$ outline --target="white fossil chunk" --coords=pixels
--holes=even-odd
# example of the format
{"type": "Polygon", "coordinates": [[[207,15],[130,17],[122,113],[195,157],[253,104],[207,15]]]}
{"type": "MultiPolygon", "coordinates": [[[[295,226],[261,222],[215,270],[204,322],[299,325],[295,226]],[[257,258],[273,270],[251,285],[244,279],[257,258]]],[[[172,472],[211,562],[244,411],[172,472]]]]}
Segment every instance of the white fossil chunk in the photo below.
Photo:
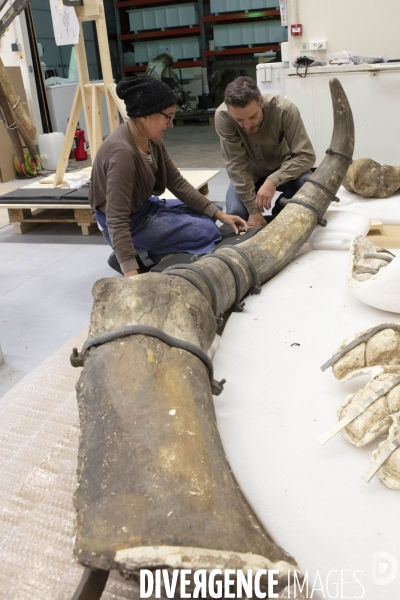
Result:
{"type": "Polygon", "coordinates": [[[400,313],[400,256],[395,256],[391,251],[380,248],[376,246],[363,236],[357,236],[350,247],[350,267],[348,275],[348,284],[355,296],[361,301],[374,307],[386,311],[400,313]]]}
{"type": "Polygon", "coordinates": [[[390,489],[400,490],[400,411],[392,415],[392,424],[390,428],[388,438],[380,444],[377,450],[373,453],[372,458],[375,460],[385,452],[390,452],[390,454],[378,471],[378,478],[390,489]]]}
{"type": "Polygon", "coordinates": [[[357,334],[353,339],[345,340],[329,361],[322,366],[322,371],[330,367],[336,378],[341,382],[366,372],[373,373],[373,379],[363,388],[348,397],[339,407],[337,412],[338,423],[318,439],[322,445],[341,430],[346,439],[359,448],[375,440],[380,436],[388,434],[387,438],[372,455],[372,465],[362,478],[368,483],[377,472],[380,479],[388,488],[400,490],[400,325],[395,323],[384,323],[357,334]]]}
{"type": "Polygon", "coordinates": [[[322,368],[331,367],[334,375],[341,382],[365,373],[370,373],[373,377],[385,373],[400,374],[400,325],[396,323],[385,323],[356,334],[354,338],[345,340],[335,352],[332,357],[322,368]]]}
{"type": "Polygon", "coordinates": [[[343,429],[344,436],[352,443],[359,447],[367,444],[373,441],[378,437],[388,432],[392,422],[391,415],[400,410],[400,381],[395,378],[391,375],[384,374],[376,377],[363,388],[354,394],[348,397],[338,408],[338,419],[340,420],[347,416],[350,412],[358,408],[363,409],[369,398],[373,399],[377,397],[366,409],[343,429]],[[390,386],[397,381],[399,381],[394,387],[390,386]],[[387,388],[387,393],[384,393],[387,388]]]}

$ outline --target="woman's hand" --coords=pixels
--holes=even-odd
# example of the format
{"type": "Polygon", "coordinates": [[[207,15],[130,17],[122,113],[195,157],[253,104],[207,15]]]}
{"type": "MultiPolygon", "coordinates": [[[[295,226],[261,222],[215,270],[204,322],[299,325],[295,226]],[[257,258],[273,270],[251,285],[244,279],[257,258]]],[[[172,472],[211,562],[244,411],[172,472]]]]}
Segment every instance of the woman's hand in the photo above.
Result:
{"type": "Polygon", "coordinates": [[[229,225],[237,235],[241,231],[245,232],[248,230],[248,226],[245,220],[240,217],[236,215],[227,214],[220,210],[217,210],[213,216],[222,222],[229,225]]]}
{"type": "Polygon", "coordinates": [[[138,271],[139,270],[134,270],[124,273],[124,277],[129,277],[134,276],[139,274],[138,271]]]}

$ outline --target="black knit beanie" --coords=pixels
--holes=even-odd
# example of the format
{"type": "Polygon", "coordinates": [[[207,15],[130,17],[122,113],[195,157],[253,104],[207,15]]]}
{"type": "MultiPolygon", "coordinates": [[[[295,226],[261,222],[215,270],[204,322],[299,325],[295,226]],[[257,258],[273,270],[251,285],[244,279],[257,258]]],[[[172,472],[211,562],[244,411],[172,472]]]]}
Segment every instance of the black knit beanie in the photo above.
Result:
{"type": "Polygon", "coordinates": [[[179,99],[172,90],[165,84],[161,81],[151,76],[146,76],[134,77],[136,76],[122,79],[117,85],[116,90],[118,97],[124,100],[128,116],[134,118],[142,117],[157,113],[177,103],[179,99]]]}

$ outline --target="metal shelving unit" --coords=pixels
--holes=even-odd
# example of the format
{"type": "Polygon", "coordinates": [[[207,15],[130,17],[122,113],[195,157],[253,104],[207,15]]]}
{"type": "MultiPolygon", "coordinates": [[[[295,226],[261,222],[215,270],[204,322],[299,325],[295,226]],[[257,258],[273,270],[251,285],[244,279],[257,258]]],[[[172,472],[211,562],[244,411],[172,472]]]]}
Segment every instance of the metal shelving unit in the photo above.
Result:
{"type": "MultiPolygon", "coordinates": [[[[175,69],[181,68],[185,68],[203,66],[203,60],[195,61],[197,60],[189,60],[187,61],[179,61],[173,64],[173,68],[175,69]]],[[[126,74],[137,72],[141,72],[146,71],[147,65],[136,65],[129,67],[124,67],[124,73],[128,73],[126,74]]]]}
{"type": "MultiPolygon", "coordinates": [[[[177,27],[153,30],[130,31],[128,21],[128,14],[127,9],[134,9],[157,7],[163,7],[166,5],[174,5],[187,4],[189,0],[122,0],[115,3],[116,8],[119,10],[120,20],[120,32],[119,39],[121,44],[128,42],[139,42],[161,40],[172,38],[179,38],[196,36],[199,40],[199,56],[200,60],[192,59],[187,60],[183,58],[173,65],[177,68],[193,67],[204,66],[205,37],[204,32],[204,26],[202,20],[204,14],[203,5],[203,0],[197,0],[199,19],[199,25],[177,27]]],[[[127,74],[138,72],[146,71],[146,64],[138,64],[133,66],[122,66],[122,71],[127,74]]]]}
{"type": "MultiPolygon", "coordinates": [[[[204,4],[208,5],[209,0],[197,0],[198,12],[200,24],[196,25],[152,30],[130,31],[129,26],[127,9],[157,7],[175,4],[185,4],[189,0],[118,0],[115,4],[120,16],[120,29],[119,42],[121,46],[129,42],[140,42],[195,36],[199,37],[200,51],[200,59],[182,59],[175,63],[175,68],[206,66],[208,62],[220,57],[238,57],[242,55],[247,56],[272,50],[280,51],[280,43],[271,43],[235,46],[212,50],[207,49],[207,40],[212,34],[213,24],[236,24],[263,21],[274,21],[280,19],[280,12],[277,8],[214,14],[206,14],[204,4]]],[[[127,74],[146,71],[146,64],[138,64],[133,66],[122,66],[122,71],[127,74]]]]}
{"type": "Polygon", "coordinates": [[[137,33],[123,34],[122,33],[120,37],[121,41],[128,40],[160,39],[168,37],[175,37],[193,35],[198,34],[199,37],[201,32],[201,27],[194,26],[192,27],[187,27],[173,28],[161,30],[145,30],[137,33]]]}
{"type": "MultiPolygon", "coordinates": [[[[263,10],[253,10],[237,12],[213,14],[202,18],[203,25],[216,23],[221,24],[236,24],[261,21],[271,21],[280,20],[280,11],[277,9],[267,9],[263,10]]],[[[234,46],[217,50],[205,50],[204,55],[206,59],[209,57],[248,55],[250,54],[266,52],[272,50],[276,51],[280,50],[280,43],[255,44],[246,46],[234,46]]],[[[211,28],[206,32],[211,34],[211,28]]]]}
{"type": "Polygon", "coordinates": [[[215,50],[211,51],[209,50],[205,50],[205,57],[220,56],[228,56],[230,55],[235,56],[245,54],[249,54],[260,53],[270,51],[276,51],[280,50],[280,44],[270,44],[259,46],[259,45],[247,47],[235,47],[219,50],[215,50]]]}
{"type": "Polygon", "coordinates": [[[251,20],[268,18],[273,19],[280,18],[280,11],[276,9],[268,9],[266,10],[257,10],[244,12],[230,13],[224,13],[216,15],[204,16],[202,17],[203,23],[210,22],[230,22],[228,21],[245,22],[251,20]]]}

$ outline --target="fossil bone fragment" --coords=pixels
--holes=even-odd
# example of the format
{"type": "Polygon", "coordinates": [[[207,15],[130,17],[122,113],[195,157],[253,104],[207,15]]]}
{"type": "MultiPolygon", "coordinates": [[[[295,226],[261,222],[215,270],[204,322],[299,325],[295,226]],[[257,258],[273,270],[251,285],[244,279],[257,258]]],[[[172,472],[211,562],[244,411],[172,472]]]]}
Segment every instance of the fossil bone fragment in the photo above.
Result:
{"type": "MultiPolygon", "coordinates": [[[[378,465],[382,463],[377,472],[379,479],[390,489],[400,490],[400,412],[392,414],[392,422],[387,439],[380,444],[377,450],[374,451],[372,457],[374,461],[372,468],[376,462],[378,465]]],[[[371,476],[374,474],[375,470],[373,467],[371,476]]],[[[370,477],[365,477],[368,482],[370,477]]]]}
{"type": "Polygon", "coordinates": [[[387,432],[390,426],[390,415],[398,410],[397,404],[398,400],[400,377],[400,326],[393,323],[379,325],[357,335],[351,341],[345,340],[341,346],[334,354],[320,369],[324,370],[331,367],[335,377],[340,381],[344,381],[362,374],[371,373],[374,378],[366,387],[347,399],[339,408],[338,412],[339,422],[317,440],[322,444],[326,442],[343,429],[348,440],[358,446],[364,445],[383,433],[387,432]]]}
{"type": "Polygon", "coordinates": [[[344,341],[340,347],[326,363],[320,368],[324,371],[331,366],[334,376],[340,381],[344,381],[368,372],[374,376],[385,373],[400,374],[400,325],[395,323],[384,323],[359,333],[353,339],[344,341]]]}
{"type": "Polygon", "coordinates": [[[288,570],[297,569],[294,559],[272,541],[240,492],[227,463],[217,429],[211,393],[212,369],[205,357],[215,335],[215,317],[232,307],[251,290],[268,281],[295,256],[329,206],[347,169],[354,145],[354,126],[350,107],[340,83],[335,79],[330,82],[334,115],[334,130],[331,143],[332,152],[271,225],[249,240],[233,248],[226,247],[217,252],[230,260],[217,260],[211,254],[200,260],[191,269],[190,280],[183,277],[189,272],[176,266],[175,272],[145,274],[133,278],[101,280],[94,285],[94,304],[89,335],[81,354],[74,353],[75,364],[85,364],[77,386],[81,425],[81,436],[78,460],[78,488],[75,495],[77,522],[75,551],[79,561],[90,568],[119,569],[126,577],[136,576],[140,568],[241,569],[279,569],[279,591],[288,586],[288,570]]]}
{"type": "Polygon", "coordinates": [[[365,387],[349,397],[338,408],[338,423],[318,439],[322,445],[340,431],[343,431],[345,438],[358,447],[364,446],[382,435],[388,433],[388,437],[373,454],[373,463],[363,477],[368,483],[377,471],[381,481],[390,488],[400,490],[400,328],[398,324],[388,323],[379,325],[359,334],[352,341],[345,341],[329,361],[322,366],[322,371],[331,366],[336,378],[342,381],[369,371],[375,376],[365,387]]]}
{"type": "Polygon", "coordinates": [[[347,191],[356,193],[367,198],[387,198],[400,188],[400,167],[395,167],[388,165],[382,165],[368,158],[362,158],[352,162],[342,184],[347,191]]]}
{"type": "Polygon", "coordinates": [[[360,410],[360,414],[343,429],[343,433],[346,439],[358,447],[363,446],[371,442],[381,435],[388,433],[391,423],[391,414],[400,410],[400,377],[395,377],[392,375],[385,374],[379,375],[370,382],[362,389],[355,394],[348,397],[343,404],[339,406],[337,414],[340,421],[354,411],[353,415],[360,410]]]}
{"type": "Polygon", "coordinates": [[[356,297],[363,302],[382,310],[400,313],[400,258],[388,250],[377,247],[364,237],[360,236],[355,238],[350,249],[350,271],[348,277],[348,284],[356,297]]]}

